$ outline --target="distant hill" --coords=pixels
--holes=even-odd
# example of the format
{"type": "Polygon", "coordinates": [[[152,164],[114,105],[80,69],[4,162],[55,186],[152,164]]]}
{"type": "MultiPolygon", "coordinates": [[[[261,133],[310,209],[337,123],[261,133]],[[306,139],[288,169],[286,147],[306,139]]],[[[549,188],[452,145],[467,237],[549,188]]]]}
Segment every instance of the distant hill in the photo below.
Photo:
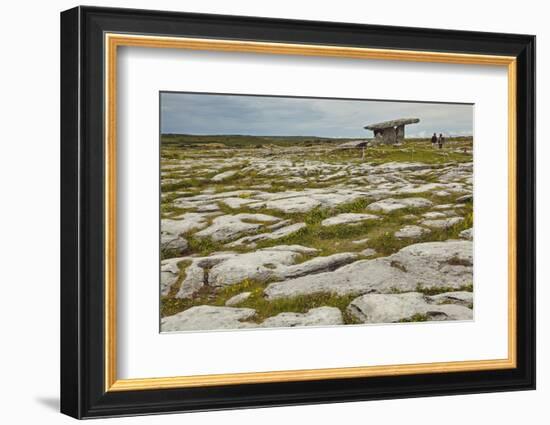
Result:
{"type": "MultiPolygon", "coordinates": [[[[369,137],[355,138],[333,138],[313,136],[263,136],[241,135],[207,135],[173,134],[169,133],[161,135],[161,142],[163,146],[170,147],[204,147],[208,145],[213,148],[219,148],[223,146],[236,148],[259,147],[266,145],[287,146],[323,144],[332,144],[337,145],[353,141],[373,139],[369,137]]],[[[465,141],[472,140],[472,136],[449,137],[446,141],[465,141]]],[[[414,138],[407,138],[406,141],[416,142],[430,139],[414,138]]]]}
{"type": "Polygon", "coordinates": [[[184,147],[190,147],[195,145],[214,144],[223,144],[229,147],[243,147],[260,146],[270,144],[274,145],[287,146],[301,144],[307,145],[307,144],[330,143],[338,144],[353,140],[361,140],[364,138],[351,139],[353,138],[332,138],[312,136],[262,136],[240,135],[200,135],[178,134],[161,134],[161,141],[163,145],[174,145],[184,147]]]}

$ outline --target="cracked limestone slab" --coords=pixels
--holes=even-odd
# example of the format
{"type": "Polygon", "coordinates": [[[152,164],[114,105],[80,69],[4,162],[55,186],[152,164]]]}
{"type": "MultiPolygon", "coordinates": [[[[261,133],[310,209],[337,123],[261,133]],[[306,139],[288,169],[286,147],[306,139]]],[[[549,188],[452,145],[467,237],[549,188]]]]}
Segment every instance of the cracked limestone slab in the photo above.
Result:
{"type": "Polygon", "coordinates": [[[344,324],[342,313],[339,309],[335,307],[325,306],[311,309],[306,313],[284,312],[272,317],[266,319],[259,325],[262,327],[274,328],[283,327],[320,326],[332,326],[344,324]]]}
{"type": "Polygon", "coordinates": [[[267,240],[275,240],[283,238],[297,232],[302,229],[306,227],[306,223],[296,223],[283,227],[279,228],[269,233],[263,233],[255,235],[250,236],[246,236],[226,245],[229,247],[235,247],[244,245],[248,245],[250,247],[254,247],[256,242],[267,240]]]}
{"type": "Polygon", "coordinates": [[[165,317],[161,319],[161,332],[167,332],[190,331],[199,331],[229,329],[234,329],[253,328],[258,326],[255,323],[245,322],[253,317],[256,312],[254,309],[246,308],[239,308],[215,306],[204,305],[202,306],[195,306],[174,315],[165,317]]]}
{"type": "Polygon", "coordinates": [[[468,228],[470,229],[466,229],[460,232],[459,235],[460,238],[472,241],[473,239],[473,228],[468,228]]]}
{"type": "Polygon", "coordinates": [[[227,171],[218,174],[211,178],[211,181],[214,182],[221,182],[230,178],[236,175],[237,173],[237,171],[227,171]]]}
{"type": "Polygon", "coordinates": [[[447,304],[435,304],[431,303],[430,297],[426,297],[422,293],[414,292],[400,294],[367,294],[353,300],[349,305],[347,310],[354,318],[362,323],[393,323],[403,321],[408,321],[419,315],[428,320],[434,320],[438,321],[449,320],[473,320],[473,312],[471,309],[461,305],[447,304]]]}
{"type": "Polygon", "coordinates": [[[421,222],[422,225],[433,228],[440,229],[447,229],[463,221],[465,219],[462,217],[451,217],[444,219],[435,219],[425,220],[421,222]]]}
{"type": "Polygon", "coordinates": [[[201,238],[209,237],[214,241],[226,241],[245,233],[257,230],[267,223],[279,222],[280,218],[264,214],[250,214],[242,213],[240,214],[219,216],[213,219],[212,224],[199,232],[195,233],[195,236],[201,238]],[[250,221],[254,221],[254,223],[248,222],[250,221]]]}
{"type": "Polygon", "coordinates": [[[443,287],[458,288],[467,284],[471,284],[473,277],[472,260],[472,243],[468,241],[451,240],[444,242],[429,242],[410,245],[387,257],[381,257],[370,260],[360,260],[344,266],[333,272],[326,272],[270,283],[263,292],[268,300],[322,293],[330,293],[338,295],[358,295],[372,292],[383,293],[390,293],[396,290],[403,291],[413,291],[419,286],[426,288],[436,288],[443,287]]]}
{"type": "Polygon", "coordinates": [[[377,212],[378,211],[387,213],[407,208],[424,208],[432,206],[434,204],[425,198],[415,197],[413,198],[389,198],[372,203],[367,206],[367,209],[377,212]]]}
{"type": "Polygon", "coordinates": [[[430,230],[419,226],[413,225],[407,225],[402,228],[393,234],[395,237],[401,239],[409,239],[418,238],[422,236],[427,233],[431,232],[430,230]]]}
{"type": "Polygon", "coordinates": [[[381,217],[371,214],[349,213],[343,213],[335,216],[324,219],[321,223],[322,226],[329,226],[343,224],[358,224],[364,221],[371,220],[377,220],[381,217]]]}

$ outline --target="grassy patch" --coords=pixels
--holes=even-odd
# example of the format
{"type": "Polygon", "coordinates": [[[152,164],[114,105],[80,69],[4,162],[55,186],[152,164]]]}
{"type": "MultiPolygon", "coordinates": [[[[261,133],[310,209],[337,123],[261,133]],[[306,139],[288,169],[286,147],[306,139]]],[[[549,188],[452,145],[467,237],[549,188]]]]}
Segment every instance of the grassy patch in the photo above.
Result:
{"type": "Polygon", "coordinates": [[[446,286],[426,288],[419,285],[416,288],[416,292],[419,292],[425,295],[431,296],[436,295],[443,293],[450,292],[458,292],[460,291],[473,292],[473,284],[466,284],[456,288],[446,286]]]}
{"type": "Polygon", "coordinates": [[[223,251],[227,249],[224,246],[224,242],[215,241],[208,237],[200,238],[192,236],[187,236],[188,246],[188,251],[193,254],[197,254],[201,256],[206,256],[214,252],[219,251],[223,251]]]}
{"type": "MultiPolygon", "coordinates": [[[[252,320],[257,324],[268,318],[284,312],[306,313],[309,309],[325,306],[335,307],[341,309],[346,324],[358,322],[352,316],[347,313],[346,308],[356,295],[343,296],[327,293],[322,293],[267,301],[262,293],[269,282],[263,282],[247,279],[239,283],[221,288],[204,287],[191,299],[178,299],[174,298],[179,286],[171,292],[169,296],[162,298],[161,303],[161,317],[175,314],[188,309],[194,306],[203,305],[224,306],[227,300],[243,292],[251,292],[250,296],[245,300],[237,305],[237,307],[251,308],[257,311],[252,320]]],[[[180,286],[185,276],[179,282],[180,286]]]]}

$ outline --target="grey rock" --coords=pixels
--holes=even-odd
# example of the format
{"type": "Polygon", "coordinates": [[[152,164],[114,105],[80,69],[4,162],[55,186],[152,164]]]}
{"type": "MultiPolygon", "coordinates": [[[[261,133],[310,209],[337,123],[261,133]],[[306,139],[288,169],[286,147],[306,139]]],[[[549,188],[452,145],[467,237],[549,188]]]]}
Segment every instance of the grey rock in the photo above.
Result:
{"type": "Polygon", "coordinates": [[[213,182],[221,182],[236,175],[237,173],[237,171],[231,171],[231,170],[216,175],[210,180],[213,182]]]}
{"type": "Polygon", "coordinates": [[[251,292],[243,292],[239,294],[232,297],[225,302],[226,307],[227,306],[234,306],[242,302],[243,302],[249,298],[251,294],[251,292]]]}
{"type": "Polygon", "coordinates": [[[452,204],[440,204],[442,205],[437,205],[432,208],[439,210],[444,210],[451,209],[455,206],[452,204]]]}
{"type": "Polygon", "coordinates": [[[216,203],[209,203],[207,204],[203,204],[196,207],[196,212],[216,212],[220,210],[220,208],[218,204],[216,203]]]}
{"type": "Polygon", "coordinates": [[[369,257],[373,256],[377,254],[376,250],[375,250],[371,248],[367,248],[360,252],[360,253],[362,256],[369,257]]]}
{"type": "Polygon", "coordinates": [[[202,229],[208,226],[208,221],[211,216],[209,213],[202,213],[190,212],[184,214],[176,219],[161,219],[161,231],[167,235],[179,236],[179,235],[193,231],[202,229]]]}
{"type": "Polygon", "coordinates": [[[274,299],[321,293],[330,293],[339,295],[362,294],[373,292],[382,293],[389,293],[395,290],[404,291],[414,291],[418,285],[425,288],[451,287],[458,288],[472,282],[472,242],[454,240],[443,242],[430,242],[410,245],[390,256],[367,260],[356,261],[340,268],[334,272],[326,272],[272,283],[263,291],[267,299],[274,299]]]}
{"type": "Polygon", "coordinates": [[[393,192],[401,195],[406,194],[410,195],[428,192],[432,192],[437,189],[443,187],[441,184],[435,183],[428,183],[420,185],[407,185],[393,192]]]}
{"type": "Polygon", "coordinates": [[[427,219],[435,219],[442,218],[446,217],[446,214],[440,212],[432,211],[430,212],[429,212],[422,214],[423,217],[427,219]]]}
{"type": "Polygon", "coordinates": [[[321,202],[306,196],[298,197],[280,199],[252,204],[248,205],[252,208],[256,207],[261,208],[265,207],[265,208],[277,210],[286,213],[304,213],[309,211],[321,205],[321,202]]]}
{"type": "Polygon", "coordinates": [[[256,313],[254,309],[244,308],[223,307],[204,305],[192,307],[182,312],[161,319],[161,332],[196,331],[230,329],[253,328],[258,326],[253,323],[242,322],[252,318],[256,313]]]}
{"type": "Polygon", "coordinates": [[[463,239],[466,239],[472,241],[473,239],[473,228],[469,228],[464,230],[459,233],[459,237],[463,239]]]}
{"type": "Polygon", "coordinates": [[[460,305],[469,306],[473,304],[473,292],[463,291],[458,291],[454,292],[448,292],[435,295],[428,297],[431,302],[435,304],[456,304],[460,305]]]}
{"type": "Polygon", "coordinates": [[[284,312],[272,317],[266,319],[260,326],[273,328],[280,327],[320,326],[329,326],[340,325],[344,323],[341,311],[335,307],[323,306],[325,307],[314,308],[305,313],[284,312]]]}
{"type": "Polygon", "coordinates": [[[294,278],[307,275],[335,270],[356,260],[358,254],[352,253],[340,253],[322,257],[317,257],[299,264],[286,267],[280,271],[280,276],[284,278],[294,278]]]}
{"type": "Polygon", "coordinates": [[[299,245],[279,245],[267,248],[266,249],[274,251],[290,251],[302,254],[314,254],[318,252],[318,250],[314,248],[306,247],[299,245]]]}
{"type": "Polygon", "coordinates": [[[174,236],[173,234],[165,233],[161,233],[161,241],[160,243],[161,251],[166,251],[171,250],[181,252],[185,251],[188,247],[188,243],[186,239],[181,236],[174,236]]]}
{"type": "Polygon", "coordinates": [[[302,256],[298,251],[267,248],[253,252],[235,255],[214,266],[209,270],[208,279],[208,285],[219,286],[231,285],[247,279],[263,281],[278,279],[291,278],[334,270],[355,260],[358,255],[353,253],[340,253],[325,257],[316,257],[312,259],[298,264],[293,264],[302,256]]]}
{"type": "Polygon", "coordinates": [[[374,171],[380,173],[385,173],[401,171],[415,171],[419,170],[430,169],[434,167],[428,164],[420,163],[395,162],[390,162],[388,163],[381,164],[376,167],[374,167],[374,171]]]}
{"type": "Polygon", "coordinates": [[[234,247],[242,245],[249,245],[254,244],[259,241],[270,240],[275,240],[283,238],[297,232],[302,229],[306,227],[306,223],[296,223],[291,225],[280,228],[270,233],[263,233],[255,235],[243,237],[226,245],[229,247],[234,247]]]}
{"type": "Polygon", "coordinates": [[[200,238],[209,237],[215,241],[224,241],[229,240],[240,235],[240,234],[256,230],[262,227],[263,224],[268,223],[272,223],[280,220],[279,218],[264,214],[251,214],[241,213],[243,214],[229,215],[225,215],[214,218],[210,226],[196,233],[195,236],[200,238]],[[247,221],[255,221],[252,223],[247,221]]]}
{"type": "Polygon", "coordinates": [[[327,226],[343,224],[358,224],[364,221],[371,220],[378,220],[379,218],[378,216],[370,214],[348,213],[343,213],[326,219],[321,222],[321,226],[327,226]]]}
{"type": "Polygon", "coordinates": [[[220,286],[231,285],[249,279],[264,281],[271,279],[278,276],[283,266],[288,266],[293,264],[299,258],[300,254],[292,251],[279,251],[266,249],[237,255],[222,262],[211,268],[208,275],[208,283],[212,286],[220,286]]]}
{"type": "Polygon", "coordinates": [[[250,198],[228,197],[230,198],[224,198],[220,200],[220,201],[229,207],[235,209],[240,208],[243,206],[250,204],[254,202],[257,202],[257,200],[250,198]]]}
{"type": "Polygon", "coordinates": [[[261,192],[254,190],[232,190],[225,192],[216,193],[213,189],[203,191],[201,194],[189,197],[179,198],[174,201],[174,206],[181,208],[197,208],[204,205],[211,204],[216,201],[219,201],[225,198],[247,196],[247,197],[256,195],[261,192]]]}
{"type": "Polygon", "coordinates": [[[212,267],[227,259],[234,257],[237,254],[231,253],[219,253],[204,257],[186,257],[185,259],[191,261],[191,264],[185,268],[185,276],[175,297],[184,299],[190,298],[206,284],[208,284],[208,275],[207,271],[212,267]]]}
{"type": "Polygon", "coordinates": [[[428,320],[472,320],[473,316],[472,310],[466,307],[458,305],[442,304],[431,304],[427,298],[422,294],[417,292],[411,292],[400,294],[367,294],[353,300],[348,307],[348,312],[356,319],[363,323],[392,323],[410,320],[416,315],[421,315],[428,320]]]}
{"type": "Polygon", "coordinates": [[[465,219],[462,217],[451,217],[449,218],[443,219],[425,220],[420,223],[423,225],[429,227],[440,229],[447,229],[463,221],[465,219]]]}
{"type": "Polygon", "coordinates": [[[180,270],[178,264],[185,260],[187,257],[182,257],[180,258],[174,258],[163,260],[161,262],[160,288],[162,296],[167,296],[172,286],[175,284],[179,277],[180,270]]]}
{"type": "Polygon", "coordinates": [[[278,210],[287,213],[304,213],[318,207],[329,208],[364,197],[365,193],[351,190],[330,188],[332,189],[306,189],[298,191],[289,191],[274,193],[265,193],[254,196],[263,201],[250,204],[247,207],[254,208],[265,208],[278,210]]]}
{"type": "Polygon", "coordinates": [[[340,144],[335,148],[337,149],[353,149],[366,147],[370,144],[368,140],[354,140],[356,141],[352,141],[340,144]]]}
{"type": "Polygon", "coordinates": [[[422,236],[427,233],[430,233],[430,230],[419,226],[411,225],[407,225],[402,228],[394,234],[395,237],[400,239],[417,238],[422,236]]]}
{"type": "Polygon", "coordinates": [[[406,208],[421,208],[430,207],[432,204],[432,202],[424,198],[389,198],[382,200],[369,204],[367,208],[372,211],[390,212],[406,208]]]}

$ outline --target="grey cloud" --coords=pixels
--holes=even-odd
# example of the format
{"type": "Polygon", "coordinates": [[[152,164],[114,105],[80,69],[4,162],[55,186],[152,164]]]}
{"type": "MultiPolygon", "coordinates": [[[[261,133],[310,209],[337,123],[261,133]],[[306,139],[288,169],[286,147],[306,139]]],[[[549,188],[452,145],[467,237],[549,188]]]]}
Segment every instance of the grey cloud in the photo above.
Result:
{"type": "Polygon", "coordinates": [[[184,93],[161,93],[161,127],[163,133],[272,135],[277,136],[291,135],[296,136],[355,137],[371,136],[370,132],[363,129],[366,124],[404,117],[419,117],[421,123],[407,127],[407,135],[424,137],[436,132],[441,132],[447,135],[473,134],[473,106],[464,104],[451,104],[328,99],[257,96],[184,93]]]}

